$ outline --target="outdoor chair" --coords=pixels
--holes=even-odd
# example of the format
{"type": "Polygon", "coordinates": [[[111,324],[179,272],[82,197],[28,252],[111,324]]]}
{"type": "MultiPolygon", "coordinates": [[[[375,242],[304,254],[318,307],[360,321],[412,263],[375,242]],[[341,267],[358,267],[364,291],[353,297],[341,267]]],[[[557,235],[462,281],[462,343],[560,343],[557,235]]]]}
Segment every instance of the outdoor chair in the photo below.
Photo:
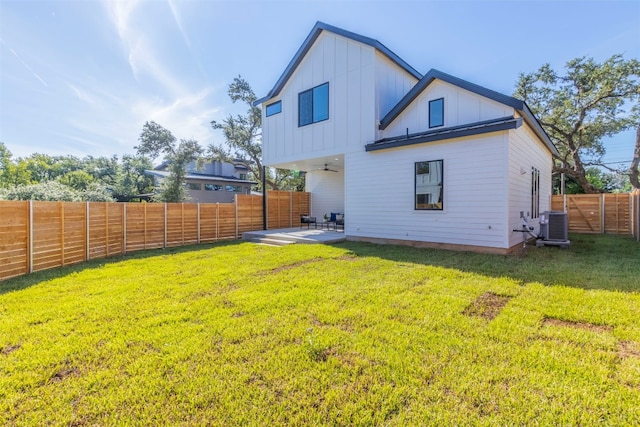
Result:
{"type": "Polygon", "coordinates": [[[313,224],[315,229],[316,227],[317,229],[317,224],[316,217],[312,217],[307,214],[301,214],[300,217],[300,228],[302,228],[306,224],[308,229],[309,227],[310,229],[310,225],[313,224]]]}
{"type": "Polygon", "coordinates": [[[337,231],[340,226],[344,231],[344,214],[336,213],[331,212],[328,222],[329,224],[333,224],[335,230],[337,231]]]}

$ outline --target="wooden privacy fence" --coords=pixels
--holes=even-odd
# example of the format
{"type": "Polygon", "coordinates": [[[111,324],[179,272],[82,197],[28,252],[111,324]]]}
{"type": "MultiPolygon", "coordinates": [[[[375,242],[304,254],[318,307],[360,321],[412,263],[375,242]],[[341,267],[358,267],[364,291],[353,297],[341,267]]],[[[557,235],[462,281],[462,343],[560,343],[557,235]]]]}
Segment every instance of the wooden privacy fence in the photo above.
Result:
{"type": "MultiPolygon", "coordinates": [[[[212,242],[228,239],[237,239],[246,231],[263,229],[263,213],[262,196],[237,195],[234,203],[197,204],[193,203],[113,203],[79,202],[5,201],[0,201],[0,280],[41,270],[134,251],[212,242]]],[[[310,194],[301,192],[269,191],[267,195],[267,227],[271,229],[298,226],[300,213],[309,213],[310,194]]]]}
{"type": "Polygon", "coordinates": [[[552,195],[551,210],[568,212],[569,232],[631,235],[636,236],[640,242],[640,190],[631,193],[615,194],[586,194],[564,195],[552,195]]]}

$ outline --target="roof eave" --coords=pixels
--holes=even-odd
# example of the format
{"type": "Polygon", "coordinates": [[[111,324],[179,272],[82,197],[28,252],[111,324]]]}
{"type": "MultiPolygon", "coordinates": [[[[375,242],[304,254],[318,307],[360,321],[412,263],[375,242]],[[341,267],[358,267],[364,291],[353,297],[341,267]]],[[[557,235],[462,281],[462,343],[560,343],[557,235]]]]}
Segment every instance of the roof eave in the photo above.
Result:
{"type": "Polygon", "coordinates": [[[522,125],[523,118],[503,118],[498,121],[492,122],[488,121],[471,124],[466,128],[461,128],[457,127],[449,129],[443,129],[437,132],[424,134],[410,135],[405,138],[391,140],[387,142],[383,140],[365,145],[365,151],[375,151],[414,145],[430,142],[439,141],[495,132],[516,129],[522,125]],[[484,125],[477,127],[473,127],[481,123],[484,125]]]}
{"type": "Polygon", "coordinates": [[[524,102],[517,99],[500,93],[440,71],[435,69],[430,69],[422,78],[380,121],[379,129],[384,130],[435,80],[437,79],[477,94],[495,101],[512,107],[519,110],[523,108],[524,102]]]}
{"type": "Polygon", "coordinates": [[[522,101],[523,108],[518,111],[523,117],[527,124],[531,127],[533,131],[541,140],[544,143],[554,156],[560,156],[559,152],[535,116],[530,110],[526,103],[522,101]]]}

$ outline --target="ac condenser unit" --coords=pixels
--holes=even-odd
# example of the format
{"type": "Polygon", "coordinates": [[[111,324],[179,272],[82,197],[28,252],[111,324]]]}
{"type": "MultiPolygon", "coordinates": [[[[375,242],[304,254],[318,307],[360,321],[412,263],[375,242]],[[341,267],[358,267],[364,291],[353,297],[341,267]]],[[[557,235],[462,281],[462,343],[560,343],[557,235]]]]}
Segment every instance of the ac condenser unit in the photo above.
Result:
{"type": "Polygon", "coordinates": [[[560,211],[545,211],[540,216],[540,226],[541,244],[552,244],[559,245],[566,248],[571,243],[568,239],[568,220],[567,213],[560,211]]]}

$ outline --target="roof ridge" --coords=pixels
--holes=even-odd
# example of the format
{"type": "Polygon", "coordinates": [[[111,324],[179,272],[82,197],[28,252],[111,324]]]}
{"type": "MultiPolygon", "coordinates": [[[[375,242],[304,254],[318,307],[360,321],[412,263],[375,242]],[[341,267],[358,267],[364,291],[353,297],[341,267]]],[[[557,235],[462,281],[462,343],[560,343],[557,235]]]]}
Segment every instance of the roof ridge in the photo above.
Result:
{"type": "Polygon", "coordinates": [[[269,100],[278,95],[286,83],[319,36],[322,31],[327,31],[369,46],[373,47],[414,77],[419,80],[423,77],[419,72],[378,40],[365,36],[325,23],[321,21],[317,21],[316,23],[273,87],[266,96],[259,99],[253,102],[254,107],[269,100]]]}

